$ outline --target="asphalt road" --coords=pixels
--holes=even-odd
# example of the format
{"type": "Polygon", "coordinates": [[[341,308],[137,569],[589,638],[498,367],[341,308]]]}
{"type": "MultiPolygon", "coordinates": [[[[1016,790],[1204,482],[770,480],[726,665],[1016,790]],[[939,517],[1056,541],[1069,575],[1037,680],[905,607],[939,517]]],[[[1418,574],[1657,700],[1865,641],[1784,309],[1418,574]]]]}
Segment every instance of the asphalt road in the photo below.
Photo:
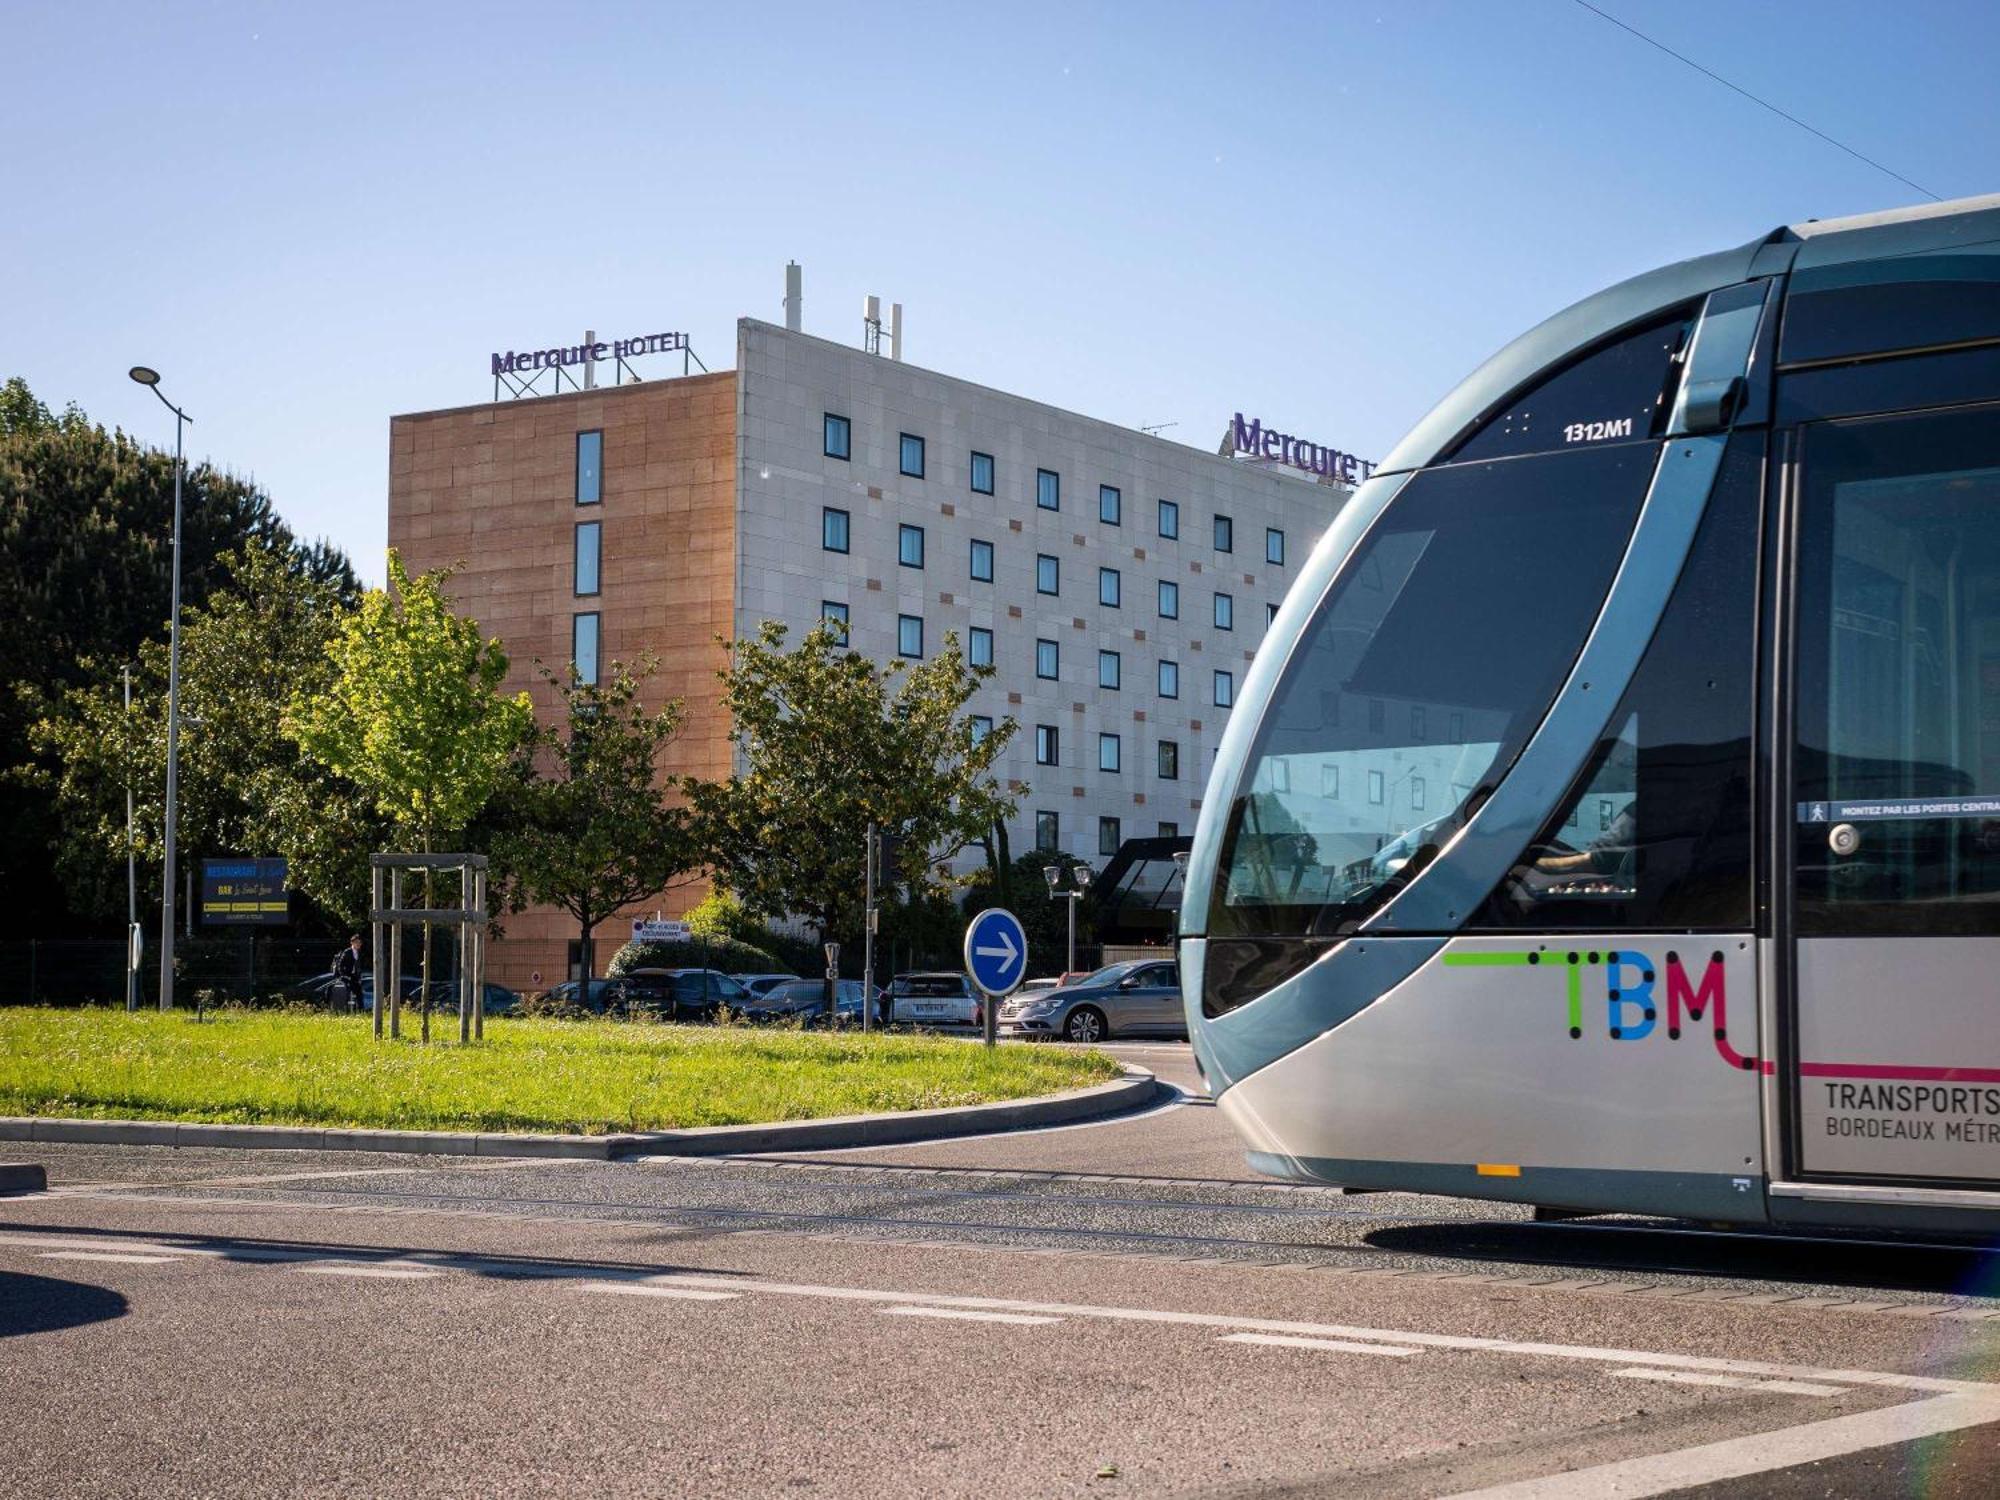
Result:
{"type": "MultiPolygon", "coordinates": [[[[0,1204],[0,1495],[421,1495],[1236,1496],[1991,1495],[2000,1477],[2000,1263],[1962,1249],[1708,1233],[1644,1220],[1536,1226],[1517,1210],[1411,1195],[1350,1196],[1253,1180],[1214,1109],[1191,1098],[1117,1123],[813,1157],[534,1163],[219,1150],[41,1147],[52,1191],[0,1204]]],[[[1171,1081],[1193,1084],[1184,1049],[1146,1046],[1129,1051],[1171,1081]]]]}

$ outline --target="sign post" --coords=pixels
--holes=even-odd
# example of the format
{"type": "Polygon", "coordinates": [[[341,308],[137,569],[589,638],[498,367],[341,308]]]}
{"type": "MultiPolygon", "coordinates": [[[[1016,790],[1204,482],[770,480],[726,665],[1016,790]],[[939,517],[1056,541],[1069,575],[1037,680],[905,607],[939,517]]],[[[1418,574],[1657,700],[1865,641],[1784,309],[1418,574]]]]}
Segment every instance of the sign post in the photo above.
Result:
{"type": "Polygon", "coordinates": [[[966,927],[963,949],[966,970],[986,999],[982,1008],[984,1044],[993,1047],[997,1037],[997,1010],[1000,1001],[1019,987],[1026,975],[1028,946],[1023,925],[1009,910],[991,907],[977,914],[966,927]]]}

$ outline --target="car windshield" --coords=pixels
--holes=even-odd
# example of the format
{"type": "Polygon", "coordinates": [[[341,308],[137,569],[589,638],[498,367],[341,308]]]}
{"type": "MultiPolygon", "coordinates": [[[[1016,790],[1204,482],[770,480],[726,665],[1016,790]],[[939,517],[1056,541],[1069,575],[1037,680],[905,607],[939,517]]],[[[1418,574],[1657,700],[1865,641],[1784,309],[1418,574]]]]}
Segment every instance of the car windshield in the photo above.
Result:
{"type": "Polygon", "coordinates": [[[1076,985],[1097,985],[1114,983],[1138,966],[1132,961],[1121,961],[1104,967],[1077,980],[1070,982],[1076,985]]]}

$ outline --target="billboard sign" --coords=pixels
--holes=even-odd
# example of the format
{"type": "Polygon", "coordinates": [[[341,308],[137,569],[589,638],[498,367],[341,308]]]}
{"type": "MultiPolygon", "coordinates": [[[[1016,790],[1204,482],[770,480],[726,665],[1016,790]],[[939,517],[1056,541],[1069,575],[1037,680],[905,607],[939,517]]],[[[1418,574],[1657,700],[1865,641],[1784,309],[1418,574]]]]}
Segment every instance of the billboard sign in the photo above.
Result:
{"type": "Polygon", "coordinates": [[[289,922],[289,901],[287,891],[287,862],[281,858],[231,858],[202,860],[199,906],[203,925],[283,925],[289,922]]]}

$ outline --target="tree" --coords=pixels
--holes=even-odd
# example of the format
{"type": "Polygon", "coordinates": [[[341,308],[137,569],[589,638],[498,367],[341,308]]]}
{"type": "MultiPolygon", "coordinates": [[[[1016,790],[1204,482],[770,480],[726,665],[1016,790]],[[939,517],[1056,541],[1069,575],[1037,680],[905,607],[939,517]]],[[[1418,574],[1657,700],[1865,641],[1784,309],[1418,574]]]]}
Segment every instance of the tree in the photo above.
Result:
{"type": "MultiPolygon", "coordinates": [[[[509,664],[498,640],[482,640],[475,622],[455,616],[443,589],[451,570],[440,569],[412,578],[393,548],[388,553],[388,589],[368,591],[326,648],[335,673],[326,692],[293,695],[282,723],[306,756],[354,782],[372,799],[376,811],[395,827],[404,852],[436,853],[440,837],[462,831],[487,804],[534,721],[527,693],[504,698],[498,691],[509,664]]],[[[422,1035],[429,1040],[431,923],[423,925],[422,1035]]],[[[431,875],[425,872],[425,906],[433,905],[431,875]]]]}
{"type": "MultiPolygon", "coordinates": [[[[380,835],[381,821],[354,784],[303,758],[278,721],[293,694],[317,695],[330,689],[334,671],[326,653],[359,589],[316,578],[292,555],[254,547],[227,558],[228,581],[202,604],[183,610],[178,832],[184,857],[274,852],[287,856],[292,884],[340,922],[353,922],[367,909],[367,849],[380,835]]],[[[86,684],[48,696],[29,690],[37,714],[28,738],[41,760],[28,774],[57,814],[56,868],[75,909],[107,917],[124,909],[125,789],[134,790],[135,847],[155,895],[162,851],[168,666],[165,640],[143,643],[133,674],[132,707],[127,711],[117,665],[96,662],[86,684]]]]}
{"type": "Polygon", "coordinates": [[[594,928],[618,909],[657,895],[696,863],[682,810],[664,805],[658,779],[658,758],[680,731],[684,706],[676,699],[649,713],[641,701],[641,688],[657,666],[648,656],[634,673],[612,661],[607,682],[587,685],[571,669],[562,676],[544,669],[543,676],[560,692],[564,711],[558,719],[531,732],[517,753],[494,853],[510,884],[510,905],[517,910],[529,901],[559,906],[579,923],[584,974],[594,975],[594,928]]]}
{"type": "MultiPolygon", "coordinates": [[[[1048,850],[1031,850],[1014,859],[1006,870],[1011,901],[1001,894],[1001,883],[992,869],[983,870],[970,882],[961,904],[967,917],[989,906],[1004,906],[1015,913],[1024,927],[1032,963],[1041,973],[1057,973],[1065,963],[1068,950],[1069,901],[1051,894],[1044,872],[1051,865],[1067,870],[1079,861],[1048,850]]],[[[1089,905],[1081,905],[1077,914],[1077,941],[1080,951],[1095,941],[1093,916],[1089,905]]],[[[1065,890],[1073,888],[1073,878],[1065,874],[1060,882],[1065,890]]]]}
{"type": "MultiPolygon", "coordinates": [[[[68,690],[102,686],[149,641],[164,640],[171,602],[173,457],[91,423],[74,405],[54,413],[17,377],[0,386],[0,622],[0,770],[16,771],[30,763],[29,726],[58,708],[68,690]]],[[[305,577],[352,591],[356,585],[345,559],[329,546],[300,544],[256,486],[202,463],[186,473],[183,507],[183,608],[196,610],[215,592],[231,587],[232,555],[259,551],[285,558],[305,577]]],[[[48,797],[19,774],[0,778],[0,819],[10,835],[0,846],[0,929],[46,934],[73,919],[68,886],[55,875],[53,849],[68,838],[48,797]]],[[[40,773],[58,769],[43,760],[40,773]]]]}
{"type": "Polygon", "coordinates": [[[899,661],[885,668],[841,646],[838,625],[824,621],[788,650],[784,625],[766,621],[754,638],[728,643],[732,658],[722,672],[723,702],[744,768],[730,780],[687,784],[704,861],[726,887],[762,916],[801,915],[815,924],[822,940],[853,937],[861,928],[863,849],[868,822],[903,829],[921,884],[937,885],[936,870],[1014,809],[990,768],[1016,727],[1010,717],[983,735],[963,708],[993,669],[968,667],[953,634],[935,657],[911,669],[899,661]]]}

